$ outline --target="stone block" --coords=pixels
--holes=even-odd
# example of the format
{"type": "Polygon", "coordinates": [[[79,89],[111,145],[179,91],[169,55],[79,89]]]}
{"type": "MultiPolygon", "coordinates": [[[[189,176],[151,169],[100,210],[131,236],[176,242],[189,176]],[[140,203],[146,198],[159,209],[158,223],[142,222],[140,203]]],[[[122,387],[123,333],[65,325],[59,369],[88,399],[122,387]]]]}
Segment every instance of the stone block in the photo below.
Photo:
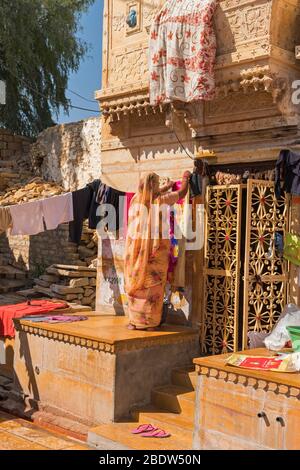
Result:
{"type": "Polygon", "coordinates": [[[89,279],[87,278],[80,278],[76,279],[71,279],[70,283],[70,287],[75,288],[80,287],[84,287],[89,285],[89,279]]]}
{"type": "Polygon", "coordinates": [[[60,285],[54,284],[53,283],[50,287],[53,293],[54,292],[62,295],[69,294],[82,294],[84,293],[84,289],[79,287],[74,288],[69,286],[60,285]]]}
{"type": "Polygon", "coordinates": [[[47,282],[50,282],[51,284],[56,283],[59,281],[59,277],[57,276],[46,274],[44,274],[40,276],[40,279],[47,282]]]}
{"type": "Polygon", "coordinates": [[[52,282],[48,282],[43,280],[39,278],[38,279],[34,279],[35,284],[39,286],[46,287],[46,288],[50,287],[51,283],[52,282]]]}
{"type": "Polygon", "coordinates": [[[93,289],[87,288],[89,289],[85,289],[84,294],[85,297],[89,297],[93,295],[95,293],[95,289],[93,289]]]}

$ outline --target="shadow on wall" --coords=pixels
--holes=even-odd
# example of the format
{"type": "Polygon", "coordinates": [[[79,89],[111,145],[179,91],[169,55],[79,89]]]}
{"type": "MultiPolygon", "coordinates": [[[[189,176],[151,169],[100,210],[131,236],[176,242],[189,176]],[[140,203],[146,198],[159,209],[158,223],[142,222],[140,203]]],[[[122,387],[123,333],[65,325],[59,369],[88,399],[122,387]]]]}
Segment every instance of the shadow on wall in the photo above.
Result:
{"type": "Polygon", "coordinates": [[[5,233],[0,235],[0,264],[9,264],[24,271],[29,271],[32,277],[38,277],[44,272],[45,268],[53,264],[76,264],[76,259],[79,259],[78,249],[75,245],[69,242],[69,228],[67,223],[59,226],[57,230],[48,231],[32,236],[15,236],[7,237],[5,233]]]}

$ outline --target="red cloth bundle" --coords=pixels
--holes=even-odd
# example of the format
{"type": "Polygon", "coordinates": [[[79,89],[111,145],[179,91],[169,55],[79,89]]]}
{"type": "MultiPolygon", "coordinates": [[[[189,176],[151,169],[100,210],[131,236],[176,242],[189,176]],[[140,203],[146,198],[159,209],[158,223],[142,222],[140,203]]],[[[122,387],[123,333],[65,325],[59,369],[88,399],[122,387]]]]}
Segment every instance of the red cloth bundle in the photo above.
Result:
{"type": "Polygon", "coordinates": [[[46,300],[33,300],[35,301],[26,302],[14,305],[0,306],[0,336],[5,337],[15,337],[15,330],[13,322],[13,318],[21,318],[26,316],[46,313],[60,309],[69,307],[65,302],[53,302],[46,300]]]}

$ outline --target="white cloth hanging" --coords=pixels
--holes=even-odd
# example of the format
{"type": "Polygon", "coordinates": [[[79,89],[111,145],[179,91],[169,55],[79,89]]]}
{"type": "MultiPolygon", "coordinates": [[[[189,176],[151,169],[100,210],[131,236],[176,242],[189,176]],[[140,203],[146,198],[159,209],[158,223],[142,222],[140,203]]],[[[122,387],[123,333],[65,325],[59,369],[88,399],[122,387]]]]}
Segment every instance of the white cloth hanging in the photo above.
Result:
{"type": "Polygon", "coordinates": [[[213,26],[213,16],[219,0],[167,0],[155,19],[150,34],[149,57],[150,81],[150,102],[152,106],[176,100],[187,102],[198,100],[208,100],[214,97],[215,87],[214,70],[216,51],[216,38],[213,26]]]}
{"type": "Polygon", "coordinates": [[[74,220],[73,207],[73,202],[72,193],[68,193],[61,195],[52,197],[42,200],[42,209],[45,222],[47,230],[53,230],[57,228],[61,224],[70,222],[74,220]]]}

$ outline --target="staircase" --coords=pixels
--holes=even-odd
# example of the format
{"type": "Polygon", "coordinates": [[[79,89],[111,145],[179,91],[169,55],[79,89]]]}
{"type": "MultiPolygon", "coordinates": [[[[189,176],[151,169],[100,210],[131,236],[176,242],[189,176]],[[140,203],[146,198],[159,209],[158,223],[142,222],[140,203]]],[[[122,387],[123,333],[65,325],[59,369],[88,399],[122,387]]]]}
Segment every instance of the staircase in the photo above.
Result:
{"type": "Polygon", "coordinates": [[[23,271],[22,270],[9,265],[0,265],[0,296],[4,294],[13,293],[13,295],[19,290],[26,287],[30,283],[27,272],[23,271]]]}
{"type": "Polygon", "coordinates": [[[100,449],[104,449],[109,450],[113,449],[152,450],[192,450],[194,415],[196,373],[193,366],[188,368],[180,368],[172,370],[172,379],[171,384],[154,388],[151,394],[151,403],[145,407],[131,410],[132,421],[121,423],[117,423],[101,425],[90,430],[88,438],[89,444],[100,449]],[[171,433],[171,437],[163,439],[148,438],[144,438],[138,435],[132,435],[130,431],[141,424],[150,424],[171,433]]]}

